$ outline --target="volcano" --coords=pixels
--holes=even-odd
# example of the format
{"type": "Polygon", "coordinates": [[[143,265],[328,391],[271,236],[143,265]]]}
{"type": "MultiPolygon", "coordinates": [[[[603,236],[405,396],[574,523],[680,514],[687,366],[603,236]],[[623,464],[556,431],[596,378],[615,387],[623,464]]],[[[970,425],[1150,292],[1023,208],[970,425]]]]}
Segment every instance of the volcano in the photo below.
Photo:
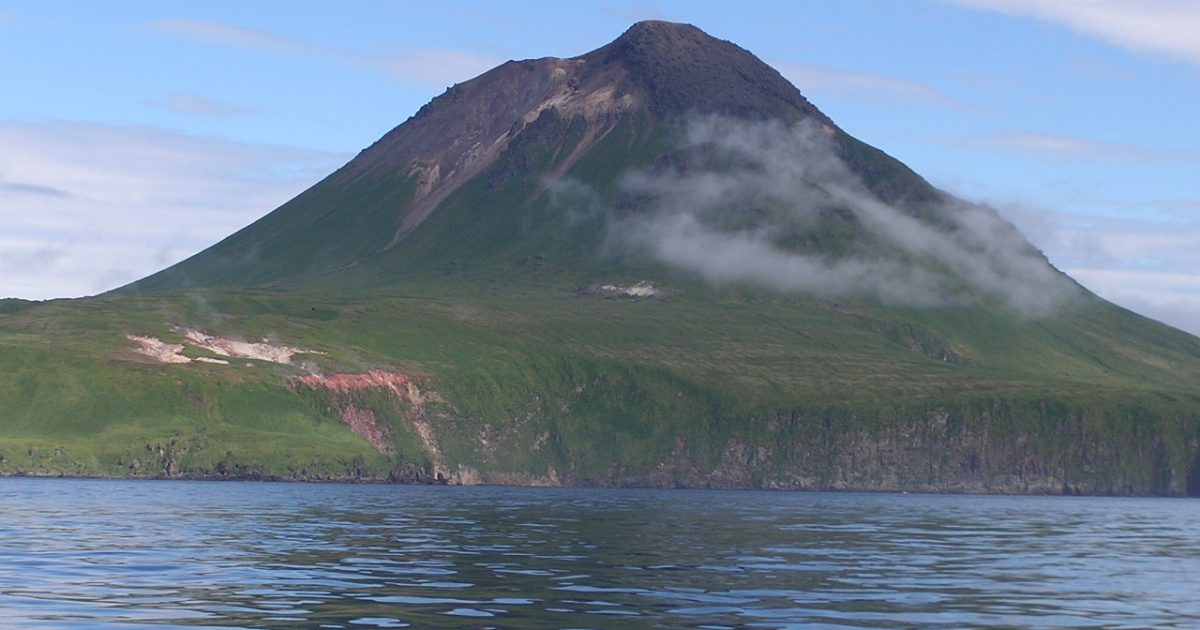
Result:
{"type": "Polygon", "coordinates": [[[1200,340],[1107,303],[1059,272],[996,211],[941,192],[895,158],[852,137],[755,55],[690,25],[638,22],[612,43],[579,57],[511,61],[447,90],[333,174],[246,228],[179,264],[97,298],[43,303],[7,302],[1,306],[0,473],[120,476],[385,480],[438,483],[1185,495],[1200,491],[1200,340]]]}
{"type": "MultiPolygon", "coordinates": [[[[136,290],[228,286],[344,286],[346,270],[370,262],[378,274],[370,284],[412,282],[412,271],[425,273],[454,260],[492,267],[506,255],[541,249],[580,251],[581,243],[562,243],[561,207],[550,208],[545,188],[555,180],[582,181],[610,192],[616,178],[641,167],[694,167],[706,154],[702,147],[681,148],[688,125],[706,116],[736,121],[811,126],[828,134],[828,147],[874,195],[890,203],[932,204],[943,196],[904,165],[842,132],[776,71],[736,45],[715,39],[693,26],[652,21],[638,23],[611,44],[577,58],[510,61],[474,79],[452,87],[332,175],[281,208],[201,254],[132,285],[136,290]]],[[[630,206],[628,198],[615,203],[630,206]]]]}

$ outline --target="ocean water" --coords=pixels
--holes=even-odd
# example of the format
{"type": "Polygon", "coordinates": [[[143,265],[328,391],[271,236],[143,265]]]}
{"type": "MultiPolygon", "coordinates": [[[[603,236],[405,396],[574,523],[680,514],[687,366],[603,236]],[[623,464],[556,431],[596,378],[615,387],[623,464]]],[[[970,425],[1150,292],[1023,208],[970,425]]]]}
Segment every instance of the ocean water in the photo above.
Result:
{"type": "Polygon", "coordinates": [[[424,487],[367,485],[0,479],[0,628],[333,628],[410,627],[593,628],[626,627],[761,628],[1200,628],[1200,501],[1163,499],[424,487]]]}

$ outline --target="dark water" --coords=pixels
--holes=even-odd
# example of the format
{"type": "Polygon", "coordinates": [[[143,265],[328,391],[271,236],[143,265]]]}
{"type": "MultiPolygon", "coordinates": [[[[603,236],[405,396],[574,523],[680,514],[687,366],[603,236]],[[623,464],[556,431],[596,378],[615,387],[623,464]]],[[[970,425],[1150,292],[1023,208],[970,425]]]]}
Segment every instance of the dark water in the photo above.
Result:
{"type": "Polygon", "coordinates": [[[250,627],[255,628],[480,627],[696,627],[960,628],[965,627],[1200,628],[1200,502],[1181,500],[516,489],[180,482],[140,482],[1,479],[0,484],[0,628],[250,627]]]}

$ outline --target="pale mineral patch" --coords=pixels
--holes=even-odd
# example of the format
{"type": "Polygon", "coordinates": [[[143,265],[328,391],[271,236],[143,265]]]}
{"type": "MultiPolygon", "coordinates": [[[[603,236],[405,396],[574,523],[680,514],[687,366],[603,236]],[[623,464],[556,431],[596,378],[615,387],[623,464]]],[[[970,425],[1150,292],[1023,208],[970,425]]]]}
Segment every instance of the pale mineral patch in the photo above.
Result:
{"type": "Polygon", "coordinates": [[[169,344],[155,337],[126,334],[127,340],[134,342],[138,346],[132,351],[162,363],[177,364],[190,363],[192,359],[181,354],[184,348],[183,344],[169,344]]]}
{"type": "Polygon", "coordinates": [[[290,365],[292,358],[295,354],[312,353],[307,350],[295,347],[271,344],[266,340],[259,342],[247,342],[219,336],[211,335],[195,329],[180,327],[176,329],[182,333],[187,341],[196,346],[207,350],[220,356],[247,359],[252,359],[290,365]]]}
{"type": "Polygon", "coordinates": [[[662,291],[647,281],[641,281],[631,286],[625,286],[610,284],[601,285],[599,289],[601,292],[612,295],[639,298],[648,298],[658,296],[662,291]]]}
{"type": "MultiPolygon", "coordinates": [[[[138,345],[133,352],[153,359],[161,363],[174,364],[183,364],[195,361],[211,364],[230,365],[228,358],[253,359],[287,365],[291,365],[292,357],[297,354],[318,354],[317,352],[290,346],[273,344],[265,339],[260,342],[249,342],[208,334],[198,330],[184,327],[176,327],[175,331],[184,335],[184,344],[171,344],[152,336],[126,335],[127,339],[138,345]],[[223,358],[209,357],[190,358],[182,354],[186,344],[206,350],[223,358]]],[[[246,367],[252,367],[252,363],[246,363],[246,367]]]]}

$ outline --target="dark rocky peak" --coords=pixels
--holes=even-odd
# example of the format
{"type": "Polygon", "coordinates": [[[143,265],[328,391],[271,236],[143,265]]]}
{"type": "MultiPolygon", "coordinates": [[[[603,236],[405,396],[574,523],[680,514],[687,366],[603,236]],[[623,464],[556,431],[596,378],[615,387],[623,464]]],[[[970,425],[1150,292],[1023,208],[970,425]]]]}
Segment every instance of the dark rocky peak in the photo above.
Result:
{"type": "Polygon", "coordinates": [[[642,51],[654,57],[664,58],[675,52],[685,52],[689,48],[697,50],[718,41],[694,25],[656,20],[646,20],[634,24],[615,40],[605,47],[619,52],[642,51]]]}
{"type": "Polygon", "coordinates": [[[644,21],[635,24],[613,42],[581,57],[590,64],[622,66],[634,87],[646,95],[650,108],[661,114],[712,113],[750,119],[774,118],[791,121],[813,116],[828,125],[832,122],[805,99],[798,90],[775,70],[748,51],[730,42],[712,37],[694,25],[657,21],[644,21]]]}
{"type": "Polygon", "coordinates": [[[350,173],[376,172],[409,173],[415,165],[425,173],[419,176],[424,182],[441,181],[453,172],[475,175],[477,169],[463,169],[468,164],[484,165],[499,153],[516,134],[550,107],[566,118],[584,117],[591,127],[610,127],[614,119],[633,111],[648,111],[657,118],[677,117],[695,113],[724,115],[748,119],[777,119],[790,122],[812,117],[832,127],[832,122],[806,100],[786,79],[751,53],[727,41],[716,39],[693,25],[646,20],[633,25],[615,41],[589,53],[571,59],[549,58],[507,62],[471,80],[453,86],[364,152],[350,173]]]}
{"type": "Polygon", "coordinates": [[[552,57],[532,60],[509,61],[475,78],[453,86],[424,106],[411,118],[364,151],[366,168],[394,170],[407,168],[414,160],[447,168],[461,160],[464,154],[484,150],[524,119],[564,83],[570,62],[552,57]]]}

